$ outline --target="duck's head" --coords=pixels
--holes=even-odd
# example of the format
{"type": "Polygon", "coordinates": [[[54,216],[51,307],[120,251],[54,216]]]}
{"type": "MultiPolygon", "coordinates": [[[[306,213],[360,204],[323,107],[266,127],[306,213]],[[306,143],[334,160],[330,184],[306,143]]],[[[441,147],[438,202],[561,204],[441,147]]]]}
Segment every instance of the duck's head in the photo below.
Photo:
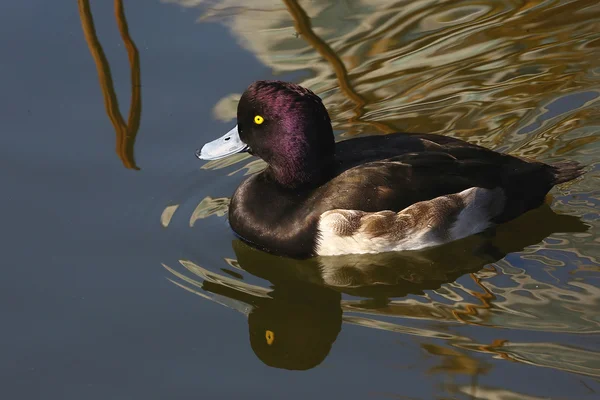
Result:
{"type": "Polygon", "coordinates": [[[296,187],[314,182],[320,179],[332,164],[335,144],[329,115],[320,98],[311,91],[298,85],[279,81],[257,81],[250,85],[243,94],[237,107],[237,125],[222,137],[206,144],[196,152],[197,157],[204,160],[216,160],[237,153],[246,151],[263,159],[269,166],[267,172],[280,184],[287,187],[296,187]]]}

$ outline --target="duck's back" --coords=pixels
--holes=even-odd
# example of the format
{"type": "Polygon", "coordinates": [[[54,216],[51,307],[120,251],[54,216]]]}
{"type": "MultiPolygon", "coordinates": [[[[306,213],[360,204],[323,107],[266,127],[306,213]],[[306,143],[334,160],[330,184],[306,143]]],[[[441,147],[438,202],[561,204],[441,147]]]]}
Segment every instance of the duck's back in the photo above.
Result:
{"type": "Polygon", "coordinates": [[[234,196],[230,217],[232,228],[244,239],[262,248],[292,256],[326,255],[416,249],[444,243],[481,231],[493,223],[506,221],[540,205],[553,185],[572,179],[582,174],[577,164],[569,163],[553,166],[498,153],[457,139],[436,135],[394,134],[353,139],[336,143],[334,177],[316,188],[304,191],[282,190],[260,174],[245,182],[234,196]]]}
{"type": "Polygon", "coordinates": [[[540,204],[546,194],[556,182],[554,167],[546,164],[500,153],[458,139],[432,134],[413,135],[400,133],[394,135],[366,137],[337,143],[336,156],[338,163],[338,174],[318,190],[322,195],[321,202],[329,200],[334,208],[345,208],[366,211],[377,211],[386,210],[399,211],[415,203],[458,192],[474,187],[489,189],[500,187],[511,201],[496,220],[504,221],[540,204]]]}

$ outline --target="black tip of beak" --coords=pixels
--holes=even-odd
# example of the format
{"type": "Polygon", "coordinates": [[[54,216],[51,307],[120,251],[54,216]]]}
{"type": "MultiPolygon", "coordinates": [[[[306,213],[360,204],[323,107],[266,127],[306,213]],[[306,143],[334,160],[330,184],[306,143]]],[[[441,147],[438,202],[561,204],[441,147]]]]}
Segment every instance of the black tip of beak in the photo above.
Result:
{"type": "Polygon", "coordinates": [[[201,159],[201,149],[197,149],[194,154],[195,154],[195,156],[199,159],[201,159]]]}

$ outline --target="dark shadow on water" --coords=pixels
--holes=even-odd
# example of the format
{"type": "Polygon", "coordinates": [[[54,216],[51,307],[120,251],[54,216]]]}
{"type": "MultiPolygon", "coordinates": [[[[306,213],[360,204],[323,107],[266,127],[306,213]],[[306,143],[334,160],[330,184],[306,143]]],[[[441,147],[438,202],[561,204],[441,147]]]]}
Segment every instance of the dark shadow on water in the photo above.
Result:
{"type": "MultiPolygon", "coordinates": [[[[205,291],[249,305],[248,319],[250,342],[255,354],[266,364],[273,367],[295,370],[306,370],[319,365],[327,356],[341,329],[342,311],[340,304],[342,293],[368,298],[363,307],[379,308],[386,306],[390,299],[437,289],[465,274],[477,272],[487,264],[501,259],[508,254],[539,243],[555,232],[585,232],[589,228],[578,217],[555,214],[549,206],[545,205],[510,222],[497,227],[493,230],[442,246],[424,251],[314,258],[307,260],[296,260],[272,255],[255,249],[238,240],[232,243],[240,268],[255,276],[268,280],[272,285],[270,289],[248,290],[253,286],[228,277],[222,277],[198,267],[201,273],[195,273],[203,279],[200,287],[205,291]]],[[[169,269],[179,278],[184,276],[169,269]]]]}

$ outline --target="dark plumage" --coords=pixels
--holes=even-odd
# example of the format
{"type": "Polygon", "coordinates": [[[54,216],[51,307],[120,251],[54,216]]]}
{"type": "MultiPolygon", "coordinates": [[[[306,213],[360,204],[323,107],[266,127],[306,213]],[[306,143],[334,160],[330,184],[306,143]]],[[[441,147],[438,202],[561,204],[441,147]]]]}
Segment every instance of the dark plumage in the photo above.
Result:
{"type": "MultiPolygon", "coordinates": [[[[395,232],[377,231],[377,223],[384,229],[392,224],[410,224],[404,234],[424,235],[422,241],[429,237],[456,239],[461,234],[451,230],[458,226],[458,219],[469,217],[476,211],[479,219],[484,211],[490,222],[501,223],[541,205],[546,194],[554,185],[574,179],[582,174],[581,166],[574,162],[564,162],[552,165],[503,154],[453,138],[438,135],[397,133],[388,135],[357,138],[335,143],[329,116],[319,97],[309,90],[293,84],[276,81],[260,81],[252,84],[243,95],[238,106],[238,136],[251,152],[270,164],[264,171],[244,181],[233,196],[229,212],[230,226],[241,238],[264,250],[294,257],[314,256],[323,238],[322,214],[330,210],[354,210],[366,213],[393,212],[388,218],[412,205],[410,215],[396,214],[402,223],[382,220],[367,222],[353,217],[338,236],[362,235],[359,239],[384,237],[390,242],[395,232]],[[482,188],[467,194],[474,202],[459,194],[469,188],[482,188]],[[259,124],[253,120],[257,115],[265,120],[259,124]]],[[[380,218],[378,214],[370,214],[369,219],[380,218]]]]}

